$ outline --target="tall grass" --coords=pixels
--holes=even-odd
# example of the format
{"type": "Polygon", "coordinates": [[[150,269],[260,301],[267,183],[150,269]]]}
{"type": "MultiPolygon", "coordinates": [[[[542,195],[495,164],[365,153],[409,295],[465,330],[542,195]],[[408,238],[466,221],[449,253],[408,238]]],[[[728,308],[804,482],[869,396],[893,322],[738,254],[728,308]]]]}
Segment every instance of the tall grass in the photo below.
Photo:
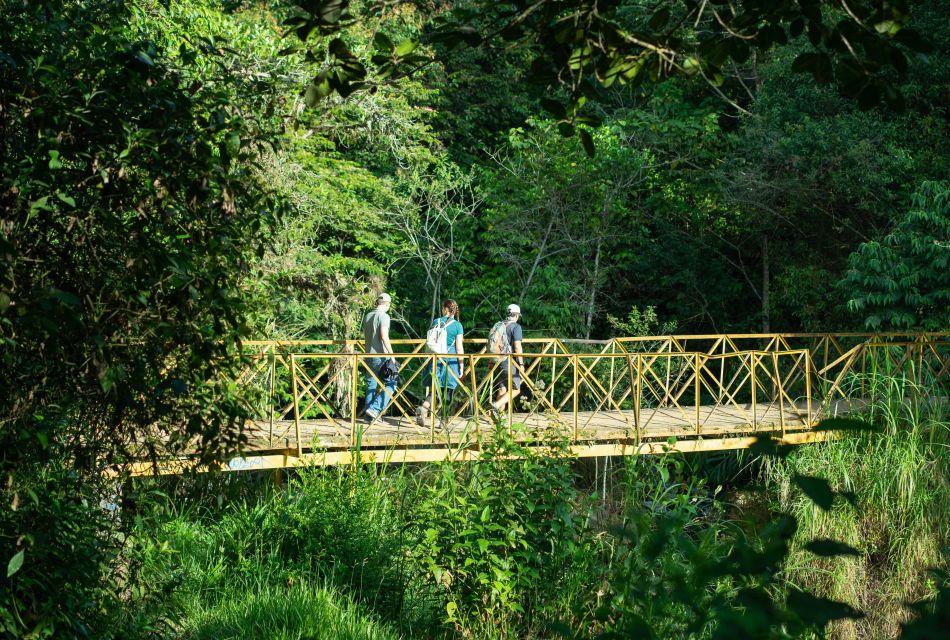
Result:
{"type": "Polygon", "coordinates": [[[943,394],[930,383],[921,383],[916,375],[883,371],[854,379],[855,388],[864,388],[870,400],[861,413],[877,430],[857,433],[846,438],[798,448],[785,463],[771,468],[767,474],[778,490],[778,501],[798,518],[799,525],[798,542],[829,537],[849,543],[861,552],[857,557],[817,558],[799,544],[792,552],[786,569],[789,581],[851,604],[867,613],[864,620],[836,624],[833,635],[842,638],[889,638],[898,636],[898,625],[907,617],[905,603],[927,594],[935,586],[928,582],[926,568],[947,565],[942,551],[950,542],[950,428],[943,394]],[[793,491],[791,478],[797,473],[825,478],[838,490],[853,494],[853,504],[839,500],[828,513],[816,507],[813,502],[793,491]]]}
{"type": "Polygon", "coordinates": [[[256,500],[241,501],[218,508],[173,509],[172,517],[142,523],[139,531],[150,536],[143,544],[144,580],[166,587],[174,637],[212,638],[393,638],[399,635],[393,623],[404,609],[401,558],[401,531],[398,508],[392,501],[401,476],[380,477],[367,468],[349,469],[306,469],[293,476],[282,491],[262,487],[256,500]]]}
{"type": "Polygon", "coordinates": [[[320,587],[307,583],[280,585],[266,580],[257,585],[246,585],[241,589],[230,591],[211,606],[203,602],[196,602],[190,610],[181,629],[182,637],[197,640],[221,640],[257,638],[273,640],[312,640],[332,638],[342,640],[394,640],[401,637],[398,632],[363,611],[347,597],[332,588],[320,587]]]}

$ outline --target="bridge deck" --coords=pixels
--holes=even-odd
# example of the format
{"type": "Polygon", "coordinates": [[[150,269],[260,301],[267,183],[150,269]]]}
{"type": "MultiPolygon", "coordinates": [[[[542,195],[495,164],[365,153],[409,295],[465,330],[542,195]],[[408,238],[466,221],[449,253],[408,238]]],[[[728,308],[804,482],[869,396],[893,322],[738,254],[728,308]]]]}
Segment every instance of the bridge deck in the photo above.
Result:
{"type": "MultiPolygon", "coordinates": [[[[672,436],[678,439],[715,438],[763,433],[782,433],[782,411],[777,404],[760,403],[755,406],[755,425],[751,424],[752,406],[699,406],[700,430],[696,428],[696,406],[644,410],[641,416],[643,425],[638,434],[633,411],[577,412],[576,437],[573,414],[534,414],[514,413],[511,422],[538,429],[556,426],[574,441],[592,443],[636,439],[662,442],[672,436]]],[[[471,441],[477,435],[488,436],[497,426],[486,416],[459,418],[445,423],[437,416],[433,423],[431,416],[422,423],[416,417],[384,416],[371,425],[361,420],[356,423],[360,447],[364,449],[403,447],[457,447],[471,441]]],[[[303,451],[311,453],[349,449],[353,444],[349,421],[333,423],[328,419],[318,420],[300,420],[300,432],[303,451]]],[[[294,420],[281,420],[273,423],[257,422],[247,432],[248,438],[247,453],[298,449],[294,420]]],[[[806,403],[795,406],[784,406],[784,430],[789,432],[808,428],[806,403]]]]}

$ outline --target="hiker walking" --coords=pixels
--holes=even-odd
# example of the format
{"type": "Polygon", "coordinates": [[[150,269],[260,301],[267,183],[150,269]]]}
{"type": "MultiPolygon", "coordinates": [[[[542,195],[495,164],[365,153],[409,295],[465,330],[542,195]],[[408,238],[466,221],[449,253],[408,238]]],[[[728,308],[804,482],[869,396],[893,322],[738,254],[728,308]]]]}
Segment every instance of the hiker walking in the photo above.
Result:
{"type": "MultiPolygon", "coordinates": [[[[370,421],[376,420],[384,411],[396,391],[398,366],[394,357],[372,357],[366,361],[375,376],[367,374],[367,390],[364,404],[363,415],[370,421]],[[377,379],[383,383],[381,387],[377,379]]],[[[366,314],[362,323],[365,351],[369,354],[392,354],[393,350],[389,335],[391,320],[388,312],[391,305],[391,295],[382,292],[377,298],[375,309],[366,314]]]]}
{"type": "MultiPolygon", "coordinates": [[[[426,346],[427,350],[436,354],[464,354],[463,340],[464,330],[459,317],[459,306],[455,300],[447,299],[442,304],[442,315],[433,321],[427,333],[426,346]]],[[[436,366],[436,383],[444,407],[448,407],[451,403],[454,392],[464,372],[463,358],[446,358],[438,358],[436,366]]],[[[433,404],[431,367],[427,367],[424,378],[426,387],[430,389],[424,401],[416,410],[416,415],[422,420],[426,419],[433,404]]]]}
{"type": "Polygon", "coordinates": [[[520,394],[522,382],[522,371],[524,364],[522,345],[523,331],[519,322],[521,315],[521,308],[516,304],[509,304],[506,311],[506,319],[495,324],[489,333],[488,342],[488,352],[500,355],[496,362],[496,372],[500,372],[495,384],[495,399],[490,405],[491,412],[496,421],[504,414],[507,404],[520,394]],[[510,354],[514,354],[511,370],[511,389],[508,388],[508,360],[510,354]]]}

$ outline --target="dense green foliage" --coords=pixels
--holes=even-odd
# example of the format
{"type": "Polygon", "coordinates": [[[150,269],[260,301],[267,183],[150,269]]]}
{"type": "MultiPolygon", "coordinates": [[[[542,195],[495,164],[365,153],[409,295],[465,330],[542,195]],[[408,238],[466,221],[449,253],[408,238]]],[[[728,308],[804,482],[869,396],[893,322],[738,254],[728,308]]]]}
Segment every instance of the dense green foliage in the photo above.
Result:
{"type": "Polygon", "coordinates": [[[3,2],[0,43],[0,366],[4,373],[0,402],[4,550],[24,560],[3,599],[5,633],[97,629],[123,594],[122,582],[101,580],[117,572],[118,538],[97,507],[110,482],[97,482],[104,467],[124,459],[128,452],[180,450],[197,446],[209,458],[240,443],[239,425],[247,410],[227,381],[237,366],[236,341],[248,332],[248,311],[254,303],[245,290],[250,261],[262,253],[277,210],[251,166],[274,131],[259,115],[242,77],[228,66],[232,57],[201,42],[176,40],[174,50],[159,49],[147,16],[120,2],[83,3],[53,0],[40,3],[3,2]]]}
{"type": "Polygon", "coordinates": [[[900,218],[892,230],[881,242],[871,241],[862,244],[850,259],[851,269],[843,285],[856,293],[848,304],[858,311],[867,314],[867,326],[872,329],[886,328],[897,329],[920,326],[925,329],[939,331],[950,325],[950,220],[950,186],[946,183],[924,182],[913,197],[913,208],[900,218]]]}
{"type": "Polygon", "coordinates": [[[96,428],[71,455],[85,467],[121,453],[148,426],[162,419],[176,419],[189,426],[173,445],[182,447],[202,438],[211,450],[227,443],[220,437],[241,411],[219,384],[231,365],[235,338],[247,332],[247,311],[252,303],[243,289],[250,259],[264,250],[264,235],[276,213],[250,166],[269,134],[252,112],[244,116],[236,98],[244,88],[215,53],[181,41],[174,52],[158,51],[143,22],[120,4],[44,3],[8,3],[2,35],[2,205],[4,219],[3,366],[8,375],[0,404],[4,419],[14,426],[3,429],[5,465],[39,458],[62,441],[59,430],[78,423],[96,428]]]}
{"type": "MultiPolygon", "coordinates": [[[[510,301],[523,305],[527,331],[573,337],[677,331],[948,329],[950,7],[940,0],[910,2],[742,2],[742,11],[723,10],[729,3],[681,1],[399,2],[188,0],[0,0],[0,540],[0,634],[16,637],[235,637],[251,626],[267,636],[310,637],[332,628],[338,636],[626,634],[648,626],[659,635],[718,634],[748,603],[772,598],[750,635],[825,626],[801,612],[809,597],[831,597],[870,614],[854,634],[895,634],[905,601],[947,589],[922,577],[925,565],[940,565],[948,503],[943,416],[885,417],[893,438],[859,440],[808,449],[769,469],[779,511],[792,511],[801,529],[746,526],[714,492],[701,464],[636,462],[616,473],[614,491],[591,496],[580,468],[559,455],[539,458],[504,440],[486,446],[494,458],[484,465],[380,475],[361,469],[301,474],[275,493],[253,483],[214,502],[177,493],[166,499],[108,472],[130,457],[191,452],[208,461],[240,449],[250,400],[232,381],[244,338],[355,338],[363,309],[384,288],[395,295],[395,335],[419,335],[447,296],[459,300],[468,335],[482,337],[510,301]],[[860,504],[853,512],[839,500],[829,515],[793,491],[795,474],[822,475],[860,504]],[[850,543],[862,556],[828,559],[830,580],[811,579],[807,540],[828,537],[850,543]]],[[[206,493],[240,480],[183,480],[206,493]]],[[[819,612],[851,615],[849,609],[827,604],[819,612]]]]}

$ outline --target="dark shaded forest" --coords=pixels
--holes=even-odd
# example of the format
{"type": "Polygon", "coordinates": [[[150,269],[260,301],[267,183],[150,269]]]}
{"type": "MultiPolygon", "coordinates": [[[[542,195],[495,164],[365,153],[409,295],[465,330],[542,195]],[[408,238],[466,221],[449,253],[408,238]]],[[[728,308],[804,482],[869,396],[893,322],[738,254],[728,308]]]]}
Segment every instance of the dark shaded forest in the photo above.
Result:
{"type": "Polygon", "coordinates": [[[458,301],[468,337],[484,338],[510,302],[521,306],[526,335],[595,339],[677,333],[950,331],[950,4],[942,0],[806,0],[761,1],[623,0],[458,1],[0,0],[0,636],[29,638],[589,638],[926,638],[946,627],[950,504],[947,412],[939,388],[885,370],[864,381],[879,392],[855,417],[870,427],[848,438],[796,449],[577,461],[553,434],[548,457],[503,434],[486,444],[484,464],[310,469],[275,478],[263,472],[129,479],[127,462],[186,454],[199,466],[241,452],[251,403],[235,383],[248,339],[358,339],[363,315],[383,290],[393,295],[394,337],[421,337],[447,297],[458,301]]]}

